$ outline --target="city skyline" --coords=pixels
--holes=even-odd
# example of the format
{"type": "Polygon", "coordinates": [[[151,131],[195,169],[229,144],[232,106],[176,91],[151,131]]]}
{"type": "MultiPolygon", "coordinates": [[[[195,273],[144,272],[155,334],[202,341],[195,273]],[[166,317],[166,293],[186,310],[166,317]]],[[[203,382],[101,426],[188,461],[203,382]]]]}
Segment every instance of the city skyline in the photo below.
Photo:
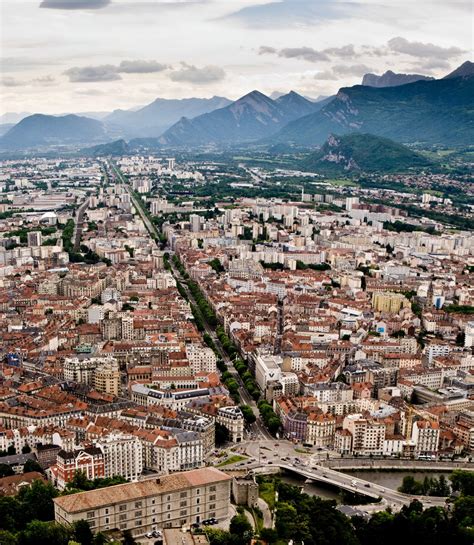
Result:
{"type": "Polygon", "coordinates": [[[143,105],[158,97],[171,98],[225,96],[233,100],[255,88],[267,94],[293,89],[312,97],[332,94],[341,87],[357,84],[366,72],[381,73],[388,70],[441,77],[470,57],[472,34],[469,24],[470,2],[456,2],[445,5],[436,0],[392,6],[370,0],[347,2],[288,0],[277,2],[259,2],[255,0],[175,2],[154,1],[133,3],[119,0],[53,0],[14,2],[8,0],[2,3],[2,77],[1,81],[2,113],[14,111],[53,113],[106,110],[143,105]]]}

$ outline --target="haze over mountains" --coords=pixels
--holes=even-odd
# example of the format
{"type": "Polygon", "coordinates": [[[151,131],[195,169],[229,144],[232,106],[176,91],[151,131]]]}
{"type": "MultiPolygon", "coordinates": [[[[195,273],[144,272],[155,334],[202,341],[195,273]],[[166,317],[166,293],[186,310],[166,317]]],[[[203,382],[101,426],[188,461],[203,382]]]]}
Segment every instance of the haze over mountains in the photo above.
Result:
{"type": "MultiPolygon", "coordinates": [[[[312,147],[323,144],[330,134],[338,135],[357,132],[369,133],[402,142],[418,142],[460,145],[471,144],[474,139],[473,101],[474,91],[474,64],[468,61],[442,79],[437,80],[414,74],[399,74],[389,71],[382,75],[366,74],[363,80],[366,84],[340,89],[337,95],[315,102],[293,92],[271,98],[258,91],[253,91],[233,102],[223,97],[204,99],[193,98],[178,100],[157,99],[148,105],[130,110],[117,110],[108,114],[104,112],[91,112],[89,117],[74,115],[56,116],[36,114],[25,118],[8,130],[0,139],[0,149],[15,150],[62,145],[113,143],[119,139],[133,140],[132,147],[192,147],[204,145],[240,145],[253,142],[270,145],[281,143],[312,147]]],[[[105,150],[124,150],[130,148],[130,144],[108,145],[105,150]]]]}
{"type": "Polygon", "coordinates": [[[137,110],[116,110],[103,118],[103,120],[106,126],[123,131],[124,136],[137,137],[141,137],[158,136],[183,117],[193,118],[231,104],[230,99],[215,96],[209,99],[192,98],[177,100],[171,100],[159,98],[147,105],[137,110]]]}

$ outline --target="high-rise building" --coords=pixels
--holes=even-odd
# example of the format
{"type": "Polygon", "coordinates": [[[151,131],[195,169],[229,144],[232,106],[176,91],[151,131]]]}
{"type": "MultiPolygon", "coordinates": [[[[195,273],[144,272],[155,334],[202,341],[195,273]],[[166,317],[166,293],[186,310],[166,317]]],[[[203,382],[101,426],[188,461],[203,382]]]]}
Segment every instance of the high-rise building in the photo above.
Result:
{"type": "Polygon", "coordinates": [[[42,242],[42,233],[39,231],[32,231],[27,233],[27,238],[28,246],[31,247],[36,247],[41,246],[42,242]]]}

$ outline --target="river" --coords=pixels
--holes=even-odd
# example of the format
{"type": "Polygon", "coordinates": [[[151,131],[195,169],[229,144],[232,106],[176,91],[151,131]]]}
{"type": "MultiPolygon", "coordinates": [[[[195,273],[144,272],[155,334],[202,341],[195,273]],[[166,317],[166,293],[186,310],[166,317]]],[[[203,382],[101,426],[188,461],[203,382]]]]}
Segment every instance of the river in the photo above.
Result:
{"type": "MultiPolygon", "coordinates": [[[[438,478],[443,475],[448,479],[450,472],[434,472],[386,471],[347,471],[346,474],[377,484],[396,490],[402,483],[404,477],[409,475],[413,476],[416,480],[422,481],[425,477],[438,478]]],[[[282,481],[286,483],[298,486],[303,486],[303,491],[309,495],[318,496],[325,499],[332,499],[340,502],[339,493],[337,489],[329,486],[324,486],[323,484],[314,482],[305,483],[305,479],[286,474],[282,476],[282,481]]]]}

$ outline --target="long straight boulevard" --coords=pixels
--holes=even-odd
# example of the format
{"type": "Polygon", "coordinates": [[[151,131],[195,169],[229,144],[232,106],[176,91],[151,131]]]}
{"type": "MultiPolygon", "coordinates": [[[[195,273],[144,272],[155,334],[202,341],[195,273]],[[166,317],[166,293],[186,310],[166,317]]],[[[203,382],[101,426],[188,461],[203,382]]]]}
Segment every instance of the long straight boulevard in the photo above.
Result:
{"type": "MultiPolygon", "coordinates": [[[[225,351],[215,331],[202,316],[205,331],[212,339],[222,360],[226,363],[227,368],[239,385],[238,393],[242,402],[250,406],[256,417],[256,421],[249,426],[249,431],[252,438],[259,439],[274,439],[262,423],[256,403],[247,391],[240,376],[234,366],[232,361],[225,351]]],[[[128,182],[119,169],[113,162],[107,163],[128,192],[135,208],[151,237],[155,240],[159,240],[159,232],[147,216],[140,203],[135,197],[132,192],[128,182]]],[[[190,291],[185,280],[170,259],[171,270],[175,278],[182,286],[190,303],[196,308],[199,308],[194,297],[190,291]]]]}

